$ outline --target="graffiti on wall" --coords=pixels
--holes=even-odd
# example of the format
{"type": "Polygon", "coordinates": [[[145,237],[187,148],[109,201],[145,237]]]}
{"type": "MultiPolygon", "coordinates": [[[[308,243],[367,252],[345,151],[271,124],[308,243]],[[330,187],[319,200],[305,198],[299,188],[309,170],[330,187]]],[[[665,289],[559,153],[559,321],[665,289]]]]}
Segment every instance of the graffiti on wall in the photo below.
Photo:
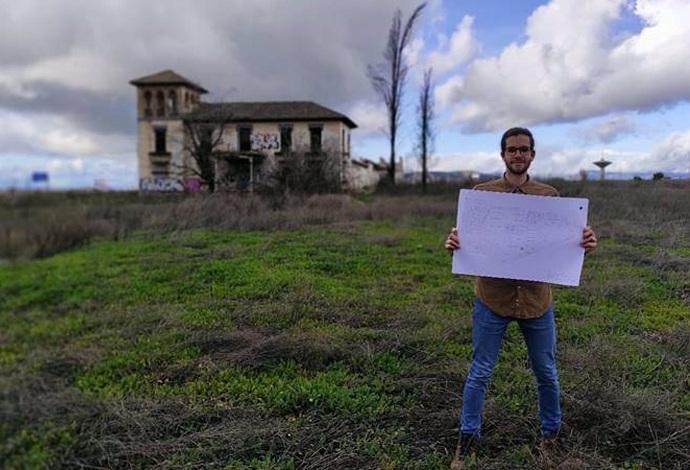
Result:
{"type": "Polygon", "coordinates": [[[197,178],[186,178],[184,181],[184,186],[186,191],[189,192],[198,192],[201,188],[201,181],[197,178]]]}
{"type": "Polygon", "coordinates": [[[141,178],[139,184],[140,191],[163,192],[180,192],[184,191],[184,186],[182,180],[175,178],[141,178]]]}
{"type": "Polygon", "coordinates": [[[275,134],[252,134],[250,137],[251,146],[251,150],[255,151],[270,150],[280,150],[280,144],[279,135],[275,134]]]}

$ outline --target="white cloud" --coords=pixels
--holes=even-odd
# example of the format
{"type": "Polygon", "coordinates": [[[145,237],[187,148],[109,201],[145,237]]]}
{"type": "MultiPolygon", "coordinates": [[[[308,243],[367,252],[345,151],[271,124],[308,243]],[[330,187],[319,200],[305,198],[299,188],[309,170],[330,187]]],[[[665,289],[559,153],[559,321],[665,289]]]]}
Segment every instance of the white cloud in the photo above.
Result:
{"type": "Polygon", "coordinates": [[[445,82],[435,87],[435,102],[439,104],[443,108],[449,107],[453,103],[462,99],[462,91],[464,83],[463,77],[456,75],[445,82]]]}
{"type": "Polygon", "coordinates": [[[4,125],[0,127],[0,141],[3,145],[0,150],[0,154],[23,153],[36,153],[56,155],[84,156],[97,154],[104,155],[115,155],[135,149],[136,136],[114,134],[102,135],[82,129],[73,125],[70,121],[59,116],[40,114],[25,114],[9,113],[0,111],[0,118],[4,125]]]}
{"type": "Polygon", "coordinates": [[[487,173],[499,173],[505,168],[498,152],[461,152],[459,153],[450,153],[433,155],[436,162],[432,169],[434,171],[462,171],[466,170],[487,173]]]}
{"type": "Polygon", "coordinates": [[[420,37],[415,37],[403,51],[403,55],[407,65],[411,68],[413,68],[419,65],[422,51],[424,47],[424,40],[420,37]]]}
{"type": "Polygon", "coordinates": [[[635,122],[630,117],[623,115],[615,115],[607,117],[607,119],[599,123],[591,125],[584,129],[576,130],[574,133],[587,140],[596,140],[602,143],[610,143],[615,141],[622,136],[635,133],[637,129],[635,122]]]}
{"type": "Polygon", "coordinates": [[[566,175],[578,173],[579,169],[596,170],[593,162],[603,158],[612,162],[606,171],[615,172],[643,172],[660,171],[670,173],[687,173],[690,168],[690,130],[682,132],[675,132],[668,135],[656,144],[649,152],[639,151],[630,151],[611,149],[578,149],[574,148],[560,149],[538,153],[534,163],[532,171],[536,174],[557,175],[566,175]]]}
{"type": "Polygon", "coordinates": [[[445,10],[443,6],[443,0],[428,0],[426,9],[425,14],[428,19],[429,24],[433,27],[435,27],[443,23],[447,16],[445,10]]]}
{"type": "Polygon", "coordinates": [[[652,151],[648,158],[650,165],[648,168],[655,169],[659,169],[663,171],[684,172],[690,171],[690,130],[683,132],[677,132],[673,133],[666,138],[652,151]]]}
{"type": "Polygon", "coordinates": [[[498,130],[511,126],[570,121],[605,114],[617,110],[648,110],[690,98],[690,50],[686,46],[690,41],[690,30],[685,23],[690,14],[690,3],[685,0],[638,0],[633,11],[645,25],[641,31],[613,42],[613,26],[627,0],[582,1],[578,0],[553,0],[547,4],[536,9],[527,21],[525,43],[511,43],[498,56],[478,59],[469,64],[461,81],[453,76],[444,85],[443,104],[453,106],[453,120],[471,131],[498,130]]]}
{"type": "Polygon", "coordinates": [[[364,101],[359,101],[347,113],[358,126],[357,133],[359,137],[374,134],[385,134],[388,124],[388,120],[385,106],[381,102],[380,104],[364,101]]]}
{"type": "MultiPolygon", "coordinates": [[[[574,176],[582,169],[594,171],[598,169],[592,163],[603,158],[612,162],[606,171],[615,172],[650,172],[659,171],[667,173],[688,173],[690,169],[690,130],[671,133],[655,144],[650,151],[631,151],[602,148],[597,149],[585,148],[557,148],[546,145],[538,147],[536,157],[530,168],[530,174],[538,176],[574,176]]],[[[432,170],[447,171],[469,170],[487,173],[501,173],[504,167],[498,151],[493,152],[469,152],[438,154],[433,157],[439,162],[432,170]]]]}
{"type": "Polygon", "coordinates": [[[64,128],[60,129],[53,129],[49,130],[45,129],[38,130],[36,137],[39,139],[39,143],[47,152],[54,153],[78,155],[92,154],[98,151],[99,147],[94,139],[80,132],[64,128]]]}
{"type": "Polygon", "coordinates": [[[565,149],[557,149],[550,151],[538,152],[534,162],[531,168],[531,173],[536,175],[559,176],[576,175],[581,169],[588,170],[597,170],[593,162],[604,158],[613,162],[607,171],[634,171],[640,168],[633,162],[639,162],[641,155],[635,152],[630,152],[595,149],[582,149],[569,148],[565,149]]]}
{"type": "Polygon", "coordinates": [[[98,151],[97,137],[74,127],[68,122],[58,116],[39,116],[33,115],[25,116],[11,114],[3,116],[4,125],[0,131],[0,139],[4,144],[2,153],[17,152],[41,152],[50,154],[73,155],[82,155],[94,153],[98,151]]]}
{"type": "Polygon", "coordinates": [[[318,2],[294,0],[287,9],[278,0],[257,0],[249,3],[236,0],[206,0],[200,4],[183,0],[170,0],[164,3],[124,0],[113,2],[83,2],[75,0],[48,3],[35,0],[19,2],[3,2],[3,14],[0,18],[0,58],[4,68],[13,67],[13,78],[21,83],[39,79],[68,86],[128,95],[134,94],[127,80],[168,68],[172,68],[203,84],[208,89],[222,94],[231,87],[239,91],[230,99],[311,99],[335,106],[344,102],[356,91],[370,91],[365,65],[379,61],[384,48],[391,19],[396,8],[400,8],[406,16],[418,3],[412,0],[382,0],[373,8],[368,0],[318,2]]]}
{"type": "Polygon", "coordinates": [[[92,188],[97,180],[106,186],[113,189],[133,189],[137,187],[137,175],[136,156],[133,152],[125,155],[120,155],[117,159],[99,156],[91,156],[84,158],[26,155],[16,157],[4,155],[0,157],[3,167],[10,170],[0,174],[0,187],[9,187],[24,188],[31,187],[31,174],[36,171],[47,172],[49,176],[48,186],[53,189],[84,188],[92,188]]]}
{"type": "Polygon", "coordinates": [[[474,55],[478,48],[478,44],[474,37],[472,29],[474,17],[466,15],[462,19],[451,36],[450,40],[446,40],[445,36],[441,36],[440,45],[443,50],[432,51],[429,55],[426,62],[426,67],[432,67],[436,75],[439,76],[465,63],[474,55]]]}
{"type": "MultiPolygon", "coordinates": [[[[136,150],[135,91],[128,80],[170,68],[211,90],[208,100],[312,100],[342,112],[353,106],[360,112],[353,118],[366,130],[377,131],[382,121],[379,108],[357,106],[357,101],[374,100],[374,93],[366,75],[366,65],[379,62],[387,40],[388,29],[396,7],[408,15],[419,2],[412,0],[381,0],[373,9],[370,0],[315,2],[308,0],[292,0],[288,9],[278,0],[225,0],[146,2],[131,0],[84,2],[79,0],[0,2],[0,64],[0,170],[8,170],[10,153],[82,156],[86,160],[105,155],[119,155],[136,150]]],[[[439,0],[434,0],[432,6],[439,11],[439,0]]]]}
{"type": "Polygon", "coordinates": [[[25,68],[16,80],[19,86],[27,82],[51,82],[64,86],[97,92],[105,92],[119,88],[119,80],[123,79],[122,71],[117,69],[118,65],[108,57],[93,50],[84,50],[74,49],[65,55],[45,58],[25,68]]]}
{"type": "Polygon", "coordinates": [[[55,158],[48,161],[47,166],[47,170],[51,173],[58,173],[66,171],[76,173],[83,173],[84,167],[84,160],[80,158],[68,159],[59,159],[55,158]]]}
{"type": "Polygon", "coordinates": [[[28,100],[34,99],[36,96],[35,92],[27,88],[25,84],[10,72],[9,68],[0,71],[0,95],[4,94],[10,96],[28,100]]]}

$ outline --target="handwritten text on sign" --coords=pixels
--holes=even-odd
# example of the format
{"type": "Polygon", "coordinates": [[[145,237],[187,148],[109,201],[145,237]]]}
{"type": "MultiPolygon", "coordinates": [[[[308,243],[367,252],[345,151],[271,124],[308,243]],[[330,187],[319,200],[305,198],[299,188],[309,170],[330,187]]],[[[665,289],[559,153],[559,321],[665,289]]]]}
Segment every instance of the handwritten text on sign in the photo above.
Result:
{"type": "Polygon", "coordinates": [[[453,253],[452,273],[502,278],[537,281],[573,286],[579,285],[585,250],[580,246],[583,229],[587,224],[588,200],[581,198],[549,197],[462,189],[459,195],[457,222],[461,248],[453,253]]]}

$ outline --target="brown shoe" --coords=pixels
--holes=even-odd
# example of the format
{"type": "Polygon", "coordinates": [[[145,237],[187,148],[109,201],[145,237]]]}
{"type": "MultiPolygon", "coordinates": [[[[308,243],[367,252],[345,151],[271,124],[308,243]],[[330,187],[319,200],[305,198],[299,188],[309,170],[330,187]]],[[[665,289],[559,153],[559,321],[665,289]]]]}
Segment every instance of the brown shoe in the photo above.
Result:
{"type": "Polygon", "coordinates": [[[547,436],[542,436],[538,446],[539,460],[542,468],[547,469],[556,469],[561,462],[563,455],[563,450],[560,435],[555,433],[547,436]]]}
{"type": "Polygon", "coordinates": [[[588,468],[587,464],[580,459],[569,450],[568,445],[572,432],[564,423],[558,432],[542,437],[539,443],[538,450],[541,467],[545,469],[566,470],[583,470],[588,468]]]}
{"type": "Polygon", "coordinates": [[[468,460],[474,461],[476,459],[476,455],[479,445],[479,437],[476,435],[462,432],[456,448],[453,459],[450,466],[450,470],[463,470],[468,460]]]}

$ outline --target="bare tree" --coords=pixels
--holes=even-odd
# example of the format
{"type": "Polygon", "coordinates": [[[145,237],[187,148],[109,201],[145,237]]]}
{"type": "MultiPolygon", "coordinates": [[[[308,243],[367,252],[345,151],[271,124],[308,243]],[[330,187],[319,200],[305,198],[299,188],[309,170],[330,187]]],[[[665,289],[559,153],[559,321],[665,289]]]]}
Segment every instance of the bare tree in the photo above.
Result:
{"type": "Polygon", "coordinates": [[[183,164],[183,169],[197,176],[208,188],[209,192],[215,192],[217,177],[216,173],[217,155],[219,148],[223,143],[223,135],[231,118],[220,112],[198,112],[183,120],[185,131],[184,149],[193,160],[193,164],[183,164]]]}
{"type": "Polygon", "coordinates": [[[368,65],[368,75],[375,90],[383,100],[388,114],[388,134],[390,145],[390,156],[389,175],[391,182],[395,185],[396,145],[397,132],[401,118],[401,108],[404,86],[409,68],[404,57],[404,52],[411,39],[414,25],[427,3],[421,3],[413,12],[403,27],[401,10],[397,10],[393,18],[389,32],[388,43],[384,52],[384,63],[376,66],[368,65]]]}
{"type": "Polygon", "coordinates": [[[418,120],[418,141],[417,143],[422,171],[422,190],[426,193],[427,189],[428,173],[428,169],[430,165],[429,156],[433,151],[433,143],[435,135],[433,126],[434,114],[433,88],[432,79],[432,68],[428,68],[424,74],[424,80],[420,94],[417,112],[418,120]]]}

